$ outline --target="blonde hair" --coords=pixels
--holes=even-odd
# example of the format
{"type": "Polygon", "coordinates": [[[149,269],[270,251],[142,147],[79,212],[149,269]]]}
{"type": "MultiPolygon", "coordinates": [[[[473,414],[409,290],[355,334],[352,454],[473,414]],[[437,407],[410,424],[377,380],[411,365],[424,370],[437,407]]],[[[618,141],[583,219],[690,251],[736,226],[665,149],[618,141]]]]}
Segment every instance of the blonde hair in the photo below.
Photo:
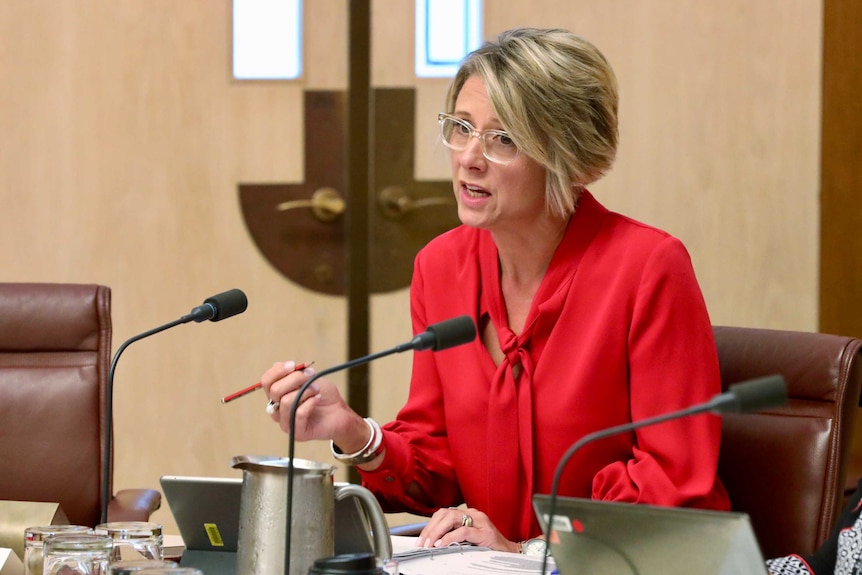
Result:
{"type": "Polygon", "coordinates": [[[446,100],[446,111],[452,114],[459,94],[468,77],[477,76],[483,80],[496,116],[522,152],[546,168],[546,202],[551,212],[562,217],[571,215],[584,186],[597,180],[612,166],[616,153],[618,137],[617,117],[618,99],[616,78],[607,60],[594,45],[569,31],[558,29],[517,28],[504,32],[467,56],[450,86],[446,100]]]}

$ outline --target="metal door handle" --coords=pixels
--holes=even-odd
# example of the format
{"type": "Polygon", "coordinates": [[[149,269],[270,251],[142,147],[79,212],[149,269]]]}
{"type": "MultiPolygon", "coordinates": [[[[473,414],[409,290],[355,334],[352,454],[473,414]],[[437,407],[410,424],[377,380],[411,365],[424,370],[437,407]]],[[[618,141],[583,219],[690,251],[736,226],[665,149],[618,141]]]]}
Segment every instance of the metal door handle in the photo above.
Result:
{"type": "Polygon", "coordinates": [[[281,203],[276,206],[277,211],[285,211],[300,208],[310,208],[315,217],[321,221],[326,222],[331,222],[340,216],[345,210],[345,201],[335,188],[324,187],[317,190],[313,193],[311,198],[306,200],[294,200],[281,203]]]}
{"type": "Polygon", "coordinates": [[[403,217],[408,213],[414,210],[432,206],[449,205],[454,205],[454,198],[450,196],[440,196],[417,199],[412,198],[404,189],[398,186],[389,186],[381,191],[378,197],[378,204],[383,214],[390,219],[398,219],[403,217]]]}

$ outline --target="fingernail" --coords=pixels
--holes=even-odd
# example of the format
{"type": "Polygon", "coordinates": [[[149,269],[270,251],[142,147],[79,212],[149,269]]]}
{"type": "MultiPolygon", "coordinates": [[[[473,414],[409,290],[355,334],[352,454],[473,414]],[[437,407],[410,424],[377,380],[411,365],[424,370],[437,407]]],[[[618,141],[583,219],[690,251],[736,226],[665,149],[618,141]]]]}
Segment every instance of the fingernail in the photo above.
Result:
{"type": "Polygon", "coordinates": [[[315,373],[315,369],[312,367],[308,367],[303,371],[304,375],[309,376],[313,375],[315,373]]]}
{"type": "Polygon", "coordinates": [[[295,367],[295,361],[290,360],[283,363],[283,367],[285,370],[292,371],[295,367]]]}
{"type": "Polygon", "coordinates": [[[317,382],[312,382],[308,389],[310,389],[316,394],[320,393],[320,388],[317,382]]]}
{"type": "Polygon", "coordinates": [[[416,547],[420,547],[420,548],[424,546],[424,539],[420,537],[421,538],[418,538],[416,545],[416,547]]]}
{"type": "Polygon", "coordinates": [[[438,539],[434,544],[434,547],[440,547],[442,544],[442,539],[438,539]]]}

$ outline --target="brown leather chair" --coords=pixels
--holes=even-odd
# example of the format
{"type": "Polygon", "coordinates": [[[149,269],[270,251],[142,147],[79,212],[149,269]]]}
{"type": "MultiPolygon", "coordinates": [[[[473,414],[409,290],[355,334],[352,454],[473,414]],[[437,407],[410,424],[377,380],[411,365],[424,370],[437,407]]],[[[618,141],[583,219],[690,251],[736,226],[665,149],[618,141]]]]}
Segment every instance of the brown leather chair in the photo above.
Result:
{"type": "MultiPolygon", "coordinates": [[[[19,501],[39,501],[59,503],[70,523],[94,526],[101,520],[102,474],[104,459],[113,455],[104,453],[107,381],[111,357],[111,289],[100,285],[0,283],[0,500],[19,501]]],[[[112,495],[108,510],[108,521],[147,520],[160,505],[161,493],[151,489],[129,489],[112,495]]],[[[109,484],[107,493],[113,494],[109,484]]]]}
{"type": "Polygon", "coordinates": [[[787,382],[789,401],[785,406],[752,414],[727,414],[723,416],[719,475],[730,495],[733,509],[750,514],[755,532],[766,558],[813,551],[825,540],[837,519],[844,500],[846,460],[851,444],[854,417],[859,404],[862,385],[862,341],[849,337],[812,333],[736,327],[714,326],[723,388],[741,381],[772,374],[781,374],[787,382]]]}

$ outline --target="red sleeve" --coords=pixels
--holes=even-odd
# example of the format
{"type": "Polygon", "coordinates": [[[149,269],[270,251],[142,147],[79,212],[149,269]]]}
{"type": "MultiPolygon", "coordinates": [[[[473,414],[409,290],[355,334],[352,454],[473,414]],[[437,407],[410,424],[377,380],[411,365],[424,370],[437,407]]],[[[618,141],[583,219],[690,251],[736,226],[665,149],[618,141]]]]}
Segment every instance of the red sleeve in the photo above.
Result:
{"type": "MultiPolygon", "coordinates": [[[[631,419],[636,421],[681,409],[707,401],[721,390],[717,353],[706,306],[687,252],[677,239],[668,237],[652,251],[638,287],[628,339],[628,359],[631,419]]],[[[702,414],[643,428],[637,431],[631,460],[613,462],[599,471],[593,482],[593,498],[664,505],[727,509],[729,504],[724,488],[715,480],[721,430],[720,417],[709,414],[702,414]]]]}
{"type": "MultiPolygon", "coordinates": [[[[371,472],[360,471],[364,485],[378,497],[384,510],[397,511],[409,510],[415,513],[429,515],[439,508],[458,505],[463,502],[450,453],[444,415],[442,388],[432,353],[414,352],[410,392],[406,405],[400,410],[397,419],[383,426],[386,450],[383,465],[371,472]]],[[[424,255],[420,252],[416,259],[411,287],[411,309],[414,334],[421,332],[437,318],[426,319],[423,300],[442,296],[424,291],[422,260],[424,255]]]]}

